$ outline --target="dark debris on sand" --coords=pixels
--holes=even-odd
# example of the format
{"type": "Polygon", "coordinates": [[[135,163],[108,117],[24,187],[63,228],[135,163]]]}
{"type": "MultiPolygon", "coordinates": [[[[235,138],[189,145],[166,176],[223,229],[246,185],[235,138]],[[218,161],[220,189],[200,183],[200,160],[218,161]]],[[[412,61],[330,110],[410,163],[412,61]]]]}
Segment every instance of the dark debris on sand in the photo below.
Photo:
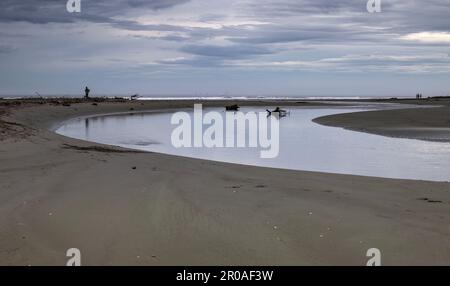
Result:
{"type": "Polygon", "coordinates": [[[89,152],[89,151],[105,153],[150,153],[148,152],[141,151],[135,150],[121,150],[107,147],[99,146],[78,146],[67,144],[63,144],[62,148],[67,149],[71,149],[79,151],[89,152]]]}

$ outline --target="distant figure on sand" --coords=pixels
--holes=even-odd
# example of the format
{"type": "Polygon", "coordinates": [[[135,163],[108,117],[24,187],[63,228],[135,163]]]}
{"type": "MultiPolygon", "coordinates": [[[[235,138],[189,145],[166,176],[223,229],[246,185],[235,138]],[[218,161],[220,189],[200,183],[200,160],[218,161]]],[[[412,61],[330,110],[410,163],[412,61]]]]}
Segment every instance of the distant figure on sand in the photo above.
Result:
{"type": "Polygon", "coordinates": [[[90,90],[86,85],[85,92],[85,98],[88,99],[89,97],[90,90]]]}

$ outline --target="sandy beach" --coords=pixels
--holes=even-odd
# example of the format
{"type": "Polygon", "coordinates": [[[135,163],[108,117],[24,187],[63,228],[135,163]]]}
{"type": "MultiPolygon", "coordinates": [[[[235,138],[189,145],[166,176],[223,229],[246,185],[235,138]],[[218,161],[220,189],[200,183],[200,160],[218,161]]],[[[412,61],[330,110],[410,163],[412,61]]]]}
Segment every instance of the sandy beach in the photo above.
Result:
{"type": "MultiPolygon", "coordinates": [[[[381,249],[383,265],[450,265],[450,183],[401,180],[273,169],[228,164],[124,149],[71,139],[53,133],[51,129],[61,122],[78,116],[119,112],[136,112],[141,110],[192,107],[193,101],[127,102],[57,102],[39,101],[0,101],[0,265],[66,265],[66,249],[75,248],[82,250],[82,265],[366,265],[366,251],[371,248],[381,249]]],[[[385,135],[434,140],[450,140],[450,136],[444,129],[450,127],[448,100],[431,104],[447,106],[396,111],[376,111],[332,116],[316,120],[322,124],[385,135]]],[[[282,105],[321,105],[326,103],[298,101],[282,105]]],[[[248,105],[267,105],[269,102],[249,102],[248,105]]],[[[205,103],[219,106],[225,102],[205,103]]]]}
{"type": "Polygon", "coordinates": [[[314,120],[317,123],[329,126],[342,127],[350,130],[359,131],[393,137],[418,139],[420,140],[450,142],[450,100],[442,98],[440,99],[419,100],[421,101],[412,100],[392,101],[398,103],[418,105],[418,107],[426,107],[424,108],[417,108],[411,107],[404,109],[386,110],[343,114],[321,117],[314,120]],[[430,106],[433,108],[426,108],[430,106]]]}

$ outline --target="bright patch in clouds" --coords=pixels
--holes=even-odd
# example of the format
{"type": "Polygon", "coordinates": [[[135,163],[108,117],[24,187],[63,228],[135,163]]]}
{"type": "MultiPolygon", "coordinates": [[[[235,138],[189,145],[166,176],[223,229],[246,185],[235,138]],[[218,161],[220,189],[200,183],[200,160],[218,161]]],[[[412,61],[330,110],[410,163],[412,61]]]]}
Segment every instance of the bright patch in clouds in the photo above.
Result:
{"type": "Polygon", "coordinates": [[[444,32],[421,32],[419,33],[414,33],[401,37],[402,40],[416,41],[428,43],[450,43],[450,33],[444,32]]]}

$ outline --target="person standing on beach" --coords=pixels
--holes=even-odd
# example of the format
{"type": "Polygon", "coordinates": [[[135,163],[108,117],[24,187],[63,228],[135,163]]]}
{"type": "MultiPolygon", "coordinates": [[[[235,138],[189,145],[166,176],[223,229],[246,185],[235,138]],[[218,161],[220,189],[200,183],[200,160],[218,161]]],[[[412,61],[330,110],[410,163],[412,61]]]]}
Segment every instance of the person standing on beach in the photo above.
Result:
{"type": "Polygon", "coordinates": [[[85,99],[88,99],[89,97],[90,90],[86,85],[85,92],[85,99]]]}

